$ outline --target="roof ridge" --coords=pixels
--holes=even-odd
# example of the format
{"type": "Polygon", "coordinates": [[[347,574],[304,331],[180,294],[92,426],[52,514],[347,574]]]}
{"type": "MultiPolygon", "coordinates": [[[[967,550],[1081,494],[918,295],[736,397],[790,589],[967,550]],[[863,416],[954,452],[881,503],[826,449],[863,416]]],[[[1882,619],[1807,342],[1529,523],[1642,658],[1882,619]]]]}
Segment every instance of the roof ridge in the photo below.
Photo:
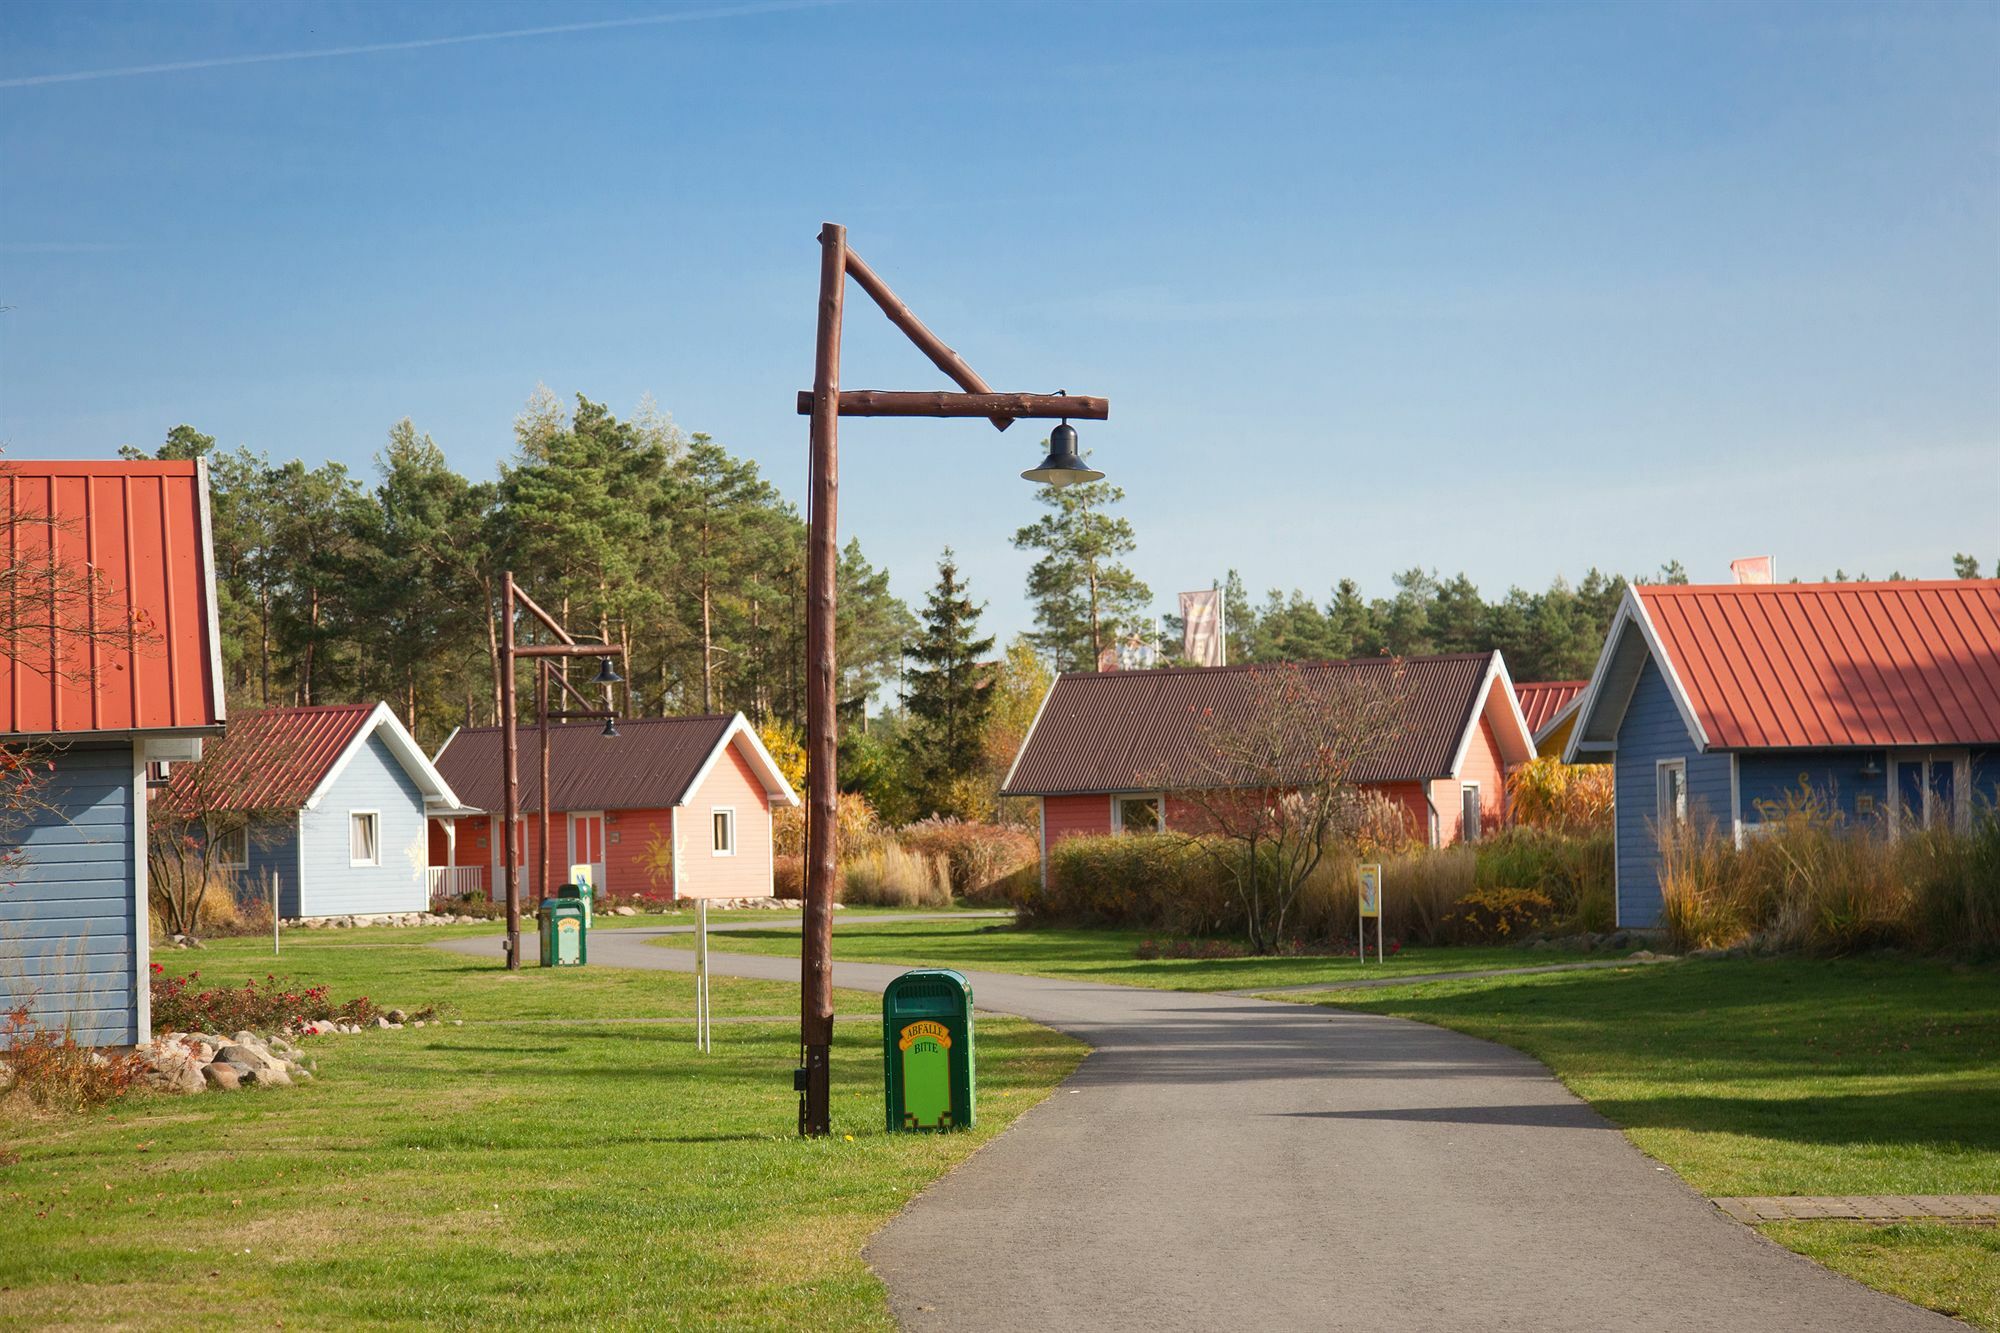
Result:
{"type": "Polygon", "coordinates": [[[1058,679],[1129,678],[1156,678],[1164,676],[1217,675],[1288,666],[1308,668],[1385,664],[1399,661],[1405,664],[1488,660],[1498,648],[1456,653],[1385,655],[1339,659],[1284,659],[1238,663],[1210,667],[1198,666],[1177,666],[1107,671],[1070,671],[1059,673],[1058,679]]]}
{"type": "Polygon", "coordinates": [[[1647,597],[1717,594],[1746,595],[1824,595],[1842,592],[1862,593],[1913,590],[1986,588],[2000,591],[2000,578],[1984,579],[1870,580],[1753,584],[1722,583],[1714,584],[1630,584],[1634,592],[1647,597]]]}

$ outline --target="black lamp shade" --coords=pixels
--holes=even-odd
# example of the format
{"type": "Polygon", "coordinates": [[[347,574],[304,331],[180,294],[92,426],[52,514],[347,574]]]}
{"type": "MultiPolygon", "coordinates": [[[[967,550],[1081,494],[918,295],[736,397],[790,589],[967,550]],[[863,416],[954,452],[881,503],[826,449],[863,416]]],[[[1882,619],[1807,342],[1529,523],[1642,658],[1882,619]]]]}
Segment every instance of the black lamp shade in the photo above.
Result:
{"type": "Polygon", "coordinates": [[[615,724],[615,718],[607,718],[601,736],[608,738],[616,738],[620,736],[615,724]]]}
{"type": "Polygon", "coordinates": [[[614,669],[611,658],[605,657],[600,659],[601,663],[599,672],[592,683],[598,685],[611,685],[622,683],[623,679],[614,669]]]}
{"type": "Polygon", "coordinates": [[[1021,473],[1023,478],[1057,487],[1102,479],[1105,474],[1087,466],[1078,453],[1076,430],[1065,421],[1051,432],[1049,453],[1040,465],[1021,473]]]}

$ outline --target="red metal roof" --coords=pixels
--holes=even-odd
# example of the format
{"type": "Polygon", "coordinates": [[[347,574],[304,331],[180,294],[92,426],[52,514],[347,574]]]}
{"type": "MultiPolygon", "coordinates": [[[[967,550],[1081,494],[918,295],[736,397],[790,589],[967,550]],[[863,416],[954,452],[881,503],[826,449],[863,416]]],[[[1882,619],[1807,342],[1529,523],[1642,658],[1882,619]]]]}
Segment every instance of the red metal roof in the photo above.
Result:
{"type": "Polygon", "coordinates": [[[1883,583],[1690,586],[1641,586],[1633,589],[1712,749],[2000,743],[2000,579],[1883,583]]]}
{"type": "MultiPolygon", "coordinates": [[[[697,774],[731,729],[734,713],[680,718],[619,719],[617,737],[605,737],[598,723],[559,724],[551,726],[550,763],[554,811],[657,809],[680,804],[697,774]]],[[[436,767],[464,803],[495,813],[504,810],[502,729],[464,728],[453,735],[433,761],[436,767]]],[[[539,730],[522,726],[518,731],[521,811],[540,809],[539,730]]]]}
{"type": "Polygon", "coordinates": [[[0,462],[0,519],[6,527],[0,554],[18,633],[15,652],[0,653],[0,734],[61,735],[149,730],[214,730],[224,718],[205,466],[195,461],[70,462],[29,460],[0,462]]]}
{"type": "Polygon", "coordinates": [[[168,801],[196,802],[209,808],[235,810],[298,810],[306,803],[376,709],[373,703],[272,709],[235,717],[221,740],[207,742],[204,759],[199,765],[177,764],[171,768],[168,801]]]}
{"type": "MultiPolygon", "coordinates": [[[[1483,688],[1494,653],[1402,658],[1400,685],[1392,682],[1394,659],[1065,674],[1052,686],[1004,789],[1008,795],[1051,795],[1190,788],[1214,785],[1214,726],[1230,727],[1262,706],[1259,683],[1296,664],[1301,690],[1332,703],[1349,690],[1379,688],[1403,693],[1402,735],[1387,751],[1368,760],[1350,776],[1359,783],[1428,780],[1449,776],[1461,743],[1484,701],[1483,688]]],[[[1298,763],[1303,770],[1313,738],[1300,735],[1298,763]]]]}
{"type": "Polygon", "coordinates": [[[1547,724],[1556,717],[1581,694],[1588,684],[1587,680],[1545,682],[1515,682],[1514,691],[1531,735],[1539,735],[1547,724]]]}

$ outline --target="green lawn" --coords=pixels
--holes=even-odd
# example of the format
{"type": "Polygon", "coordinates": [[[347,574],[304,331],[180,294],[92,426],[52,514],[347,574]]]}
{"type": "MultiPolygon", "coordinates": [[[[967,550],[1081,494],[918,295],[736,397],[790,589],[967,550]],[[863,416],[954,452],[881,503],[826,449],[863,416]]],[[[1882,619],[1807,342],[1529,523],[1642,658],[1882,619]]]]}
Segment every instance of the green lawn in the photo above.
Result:
{"type": "MultiPolygon", "coordinates": [[[[2000,1192],[2000,969],[1886,959],[1821,960],[1748,960],[1425,984],[1314,997],[1315,1003],[1418,1019],[1508,1044],[1533,1054],[1651,1155],[1708,1195],[2000,1192]]],[[[1936,1225],[1887,1226],[1827,1221],[1766,1226],[1772,1238],[1861,1280],[2000,1330],[2000,1236],[1990,1229],[1936,1225]]]]}
{"type": "MultiPolygon", "coordinates": [[[[422,939],[470,929],[295,932],[276,971],[390,1004],[450,1003],[465,1024],[309,1040],[321,1077],[297,1089],[177,1098],[146,1096],[72,1120],[0,1119],[0,1138],[20,1159],[0,1170],[0,1326],[333,1326],[363,1322],[457,1327],[638,1324],[661,1327],[889,1328],[883,1290],[859,1258],[864,1241],[913,1194],[1043,1097],[1082,1057],[1079,1043],[1018,1020],[981,1021],[981,1128],[954,1136],[889,1136],[881,1129],[879,1027],[850,1021],[837,1028],[835,1136],[808,1144],[795,1138],[796,987],[718,978],[715,1016],[783,1015],[781,1022],[717,1023],[713,1055],[697,1054],[687,1024],[534,1022],[690,1016],[690,976],[600,968],[507,974],[494,964],[425,948],[422,939]]],[[[266,942],[238,940],[160,958],[222,983],[275,969],[266,942]]],[[[841,991],[841,1013],[875,1013],[875,997],[841,991]]]]}
{"type": "MultiPolygon", "coordinates": [[[[1102,928],[1024,928],[990,920],[945,918],[918,922],[872,922],[835,918],[835,959],[1027,974],[1174,990],[1207,991],[1280,986],[1449,971],[1532,966],[1606,958],[1614,955],[1535,952],[1506,947],[1410,948],[1381,962],[1329,957],[1139,960],[1134,954],[1141,942],[1156,936],[1149,932],[1102,928]]],[[[711,921],[711,949],[798,957],[799,930],[729,930],[711,921]]],[[[693,948],[691,936],[665,936],[654,942],[665,947],[693,948]]]]}

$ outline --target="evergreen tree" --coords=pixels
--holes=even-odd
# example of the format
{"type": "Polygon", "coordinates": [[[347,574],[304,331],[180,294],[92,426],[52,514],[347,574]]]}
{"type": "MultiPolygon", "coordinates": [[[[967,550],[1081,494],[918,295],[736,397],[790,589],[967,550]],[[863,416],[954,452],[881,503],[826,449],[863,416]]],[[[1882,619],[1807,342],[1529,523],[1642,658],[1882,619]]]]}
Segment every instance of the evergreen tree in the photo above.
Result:
{"type": "Polygon", "coordinates": [[[939,564],[939,578],[926,603],[921,629],[908,651],[915,664],[909,672],[907,707],[911,722],[904,741],[910,762],[910,783],[922,813],[968,814],[965,785],[978,776],[984,761],[987,723],[993,701],[982,659],[993,650],[993,637],[975,637],[984,605],[971,602],[959,577],[953,552],[946,547],[939,564]]]}
{"type": "Polygon", "coordinates": [[[1034,603],[1039,630],[1034,642],[1054,659],[1060,670],[1094,669],[1100,652],[1126,631],[1143,629],[1142,619],[1152,593],[1120,559],[1137,548],[1129,521],[1106,512],[1125,498],[1123,490],[1104,481],[1066,486],[1041,488],[1039,499],[1052,511],[1018,530],[1013,540],[1016,548],[1043,552],[1028,576],[1027,590],[1034,603]]]}

